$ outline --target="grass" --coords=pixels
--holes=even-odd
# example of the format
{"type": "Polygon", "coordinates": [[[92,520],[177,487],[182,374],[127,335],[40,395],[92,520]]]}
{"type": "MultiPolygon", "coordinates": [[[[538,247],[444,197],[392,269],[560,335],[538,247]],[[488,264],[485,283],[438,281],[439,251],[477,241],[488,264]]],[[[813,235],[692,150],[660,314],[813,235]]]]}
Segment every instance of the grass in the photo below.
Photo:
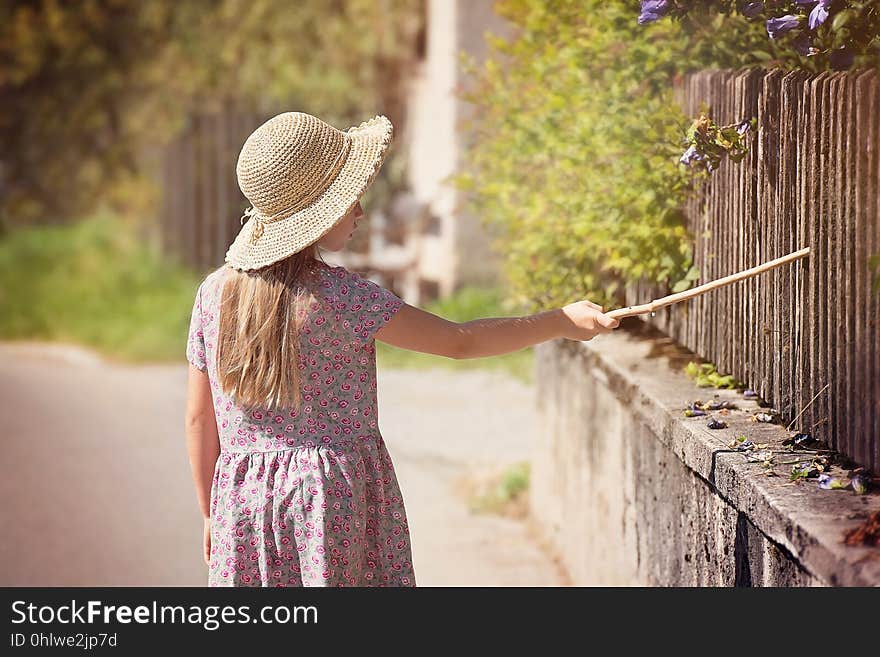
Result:
{"type": "MultiPolygon", "coordinates": [[[[79,223],[19,229],[0,238],[0,340],[42,340],[80,344],[94,349],[107,358],[131,362],[184,361],[186,334],[196,288],[202,277],[189,269],[169,263],[145,244],[124,222],[107,213],[79,223]]],[[[533,348],[490,358],[456,360],[399,349],[377,341],[377,357],[382,367],[425,369],[439,367],[458,369],[492,369],[504,371],[527,383],[532,381],[533,348]]],[[[513,314],[505,308],[499,289],[466,287],[451,297],[425,305],[425,309],[454,321],[513,314]]]]}
{"type": "Polygon", "coordinates": [[[200,279],[188,269],[171,265],[155,253],[120,220],[110,215],[102,214],[80,223],[22,229],[11,232],[0,241],[0,338],[9,340],[28,339],[75,343],[94,348],[108,358],[129,361],[183,360],[185,348],[184,343],[195,291],[200,279]]]}
{"type": "Polygon", "coordinates": [[[517,518],[522,518],[527,514],[528,508],[527,496],[530,479],[530,464],[524,461],[511,464],[501,471],[479,481],[472,479],[465,481],[463,485],[469,508],[473,513],[488,513],[517,518]]]}
{"type": "MultiPolygon", "coordinates": [[[[377,361],[383,367],[425,369],[440,367],[454,370],[487,369],[505,372],[527,384],[533,383],[534,351],[531,347],[503,355],[484,358],[457,360],[434,355],[400,349],[384,343],[377,341],[377,361]]],[[[502,293],[498,288],[466,286],[452,296],[426,304],[422,308],[452,321],[462,322],[485,317],[516,316],[521,313],[511,310],[504,303],[502,293]]]]}

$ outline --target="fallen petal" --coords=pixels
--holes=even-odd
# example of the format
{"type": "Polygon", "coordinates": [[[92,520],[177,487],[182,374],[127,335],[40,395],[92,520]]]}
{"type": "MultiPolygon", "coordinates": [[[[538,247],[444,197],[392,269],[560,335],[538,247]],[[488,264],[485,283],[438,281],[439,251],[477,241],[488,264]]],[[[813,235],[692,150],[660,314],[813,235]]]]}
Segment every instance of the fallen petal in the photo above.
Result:
{"type": "Polygon", "coordinates": [[[859,474],[852,477],[850,483],[855,493],[859,495],[863,495],[866,494],[870,486],[869,478],[867,476],[859,474]]]}
{"type": "Polygon", "coordinates": [[[793,444],[797,447],[804,447],[816,441],[814,439],[810,434],[806,433],[797,433],[793,438],[793,444]]]}
{"type": "Polygon", "coordinates": [[[880,510],[872,513],[862,524],[851,530],[847,531],[844,537],[844,542],[849,545],[855,545],[880,546],[880,510]]]}
{"type": "Polygon", "coordinates": [[[821,489],[829,490],[836,489],[840,489],[846,487],[837,479],[828,474],[820,474],[818,478],[818,484],[821,489]]]}
{"type": "Polygon", "coordinates": [[[802,462],[792,466],[791,475],[791,479],[806,478],[812,477],[818,474],[818,471],[808,462],[802,462]]]}
{"type": "Polygon", "coordinates": [[[818,442],[809,433],[796,433],[789,438],[782,442],[784,446],[800,447],[804,448],[809,446],[814,443],[818,442]]]}

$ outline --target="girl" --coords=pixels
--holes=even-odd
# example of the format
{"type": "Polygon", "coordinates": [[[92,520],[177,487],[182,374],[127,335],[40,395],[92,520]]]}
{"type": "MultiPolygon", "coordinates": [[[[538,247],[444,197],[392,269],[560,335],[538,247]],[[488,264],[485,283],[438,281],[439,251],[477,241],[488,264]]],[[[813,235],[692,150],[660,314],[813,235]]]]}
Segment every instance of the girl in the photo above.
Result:
{"type": "Polygon", "coordinates": [[[391,291],[341,266],[329,266],[320,258],[318,248],[339,252],[351,237],[363,215],[360,199],[382,165],[394,131],[388,118],[379,115],[343,132],[306,113],[286,112],[266,121],[246,139],[236,166],[239,187],[253,206],[244,213],[248,220],[226,253],[226,264],[209,274],[199,285],[192,312],[186,354],[190,364],[185,428],[196,494],[204,519],[203,553],[210,586],[414,586],[415,582],[406,512],[394,468],[378,426],[375,359],[375,339],[403,348],[458,359],[503,354],[558,337],[586,341],[619,325],[588,300],[525,317],[477,319],[459,325],[409,305],[391,291]]]}

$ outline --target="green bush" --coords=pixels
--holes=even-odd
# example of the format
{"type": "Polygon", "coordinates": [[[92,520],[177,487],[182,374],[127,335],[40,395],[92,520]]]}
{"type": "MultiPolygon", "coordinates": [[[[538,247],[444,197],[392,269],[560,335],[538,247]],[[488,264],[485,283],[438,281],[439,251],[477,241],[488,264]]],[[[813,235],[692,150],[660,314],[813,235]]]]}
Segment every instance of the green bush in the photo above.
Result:
{"type": "Polygon", "coordinates": [[[40,339],[83,344],[97,349],[108,356],[136,360],[175,359],[183,363],[186,333],[198,280],[193,273],[164,261],[147,246],[127,224],[110,215],[100,215],[81,223],[17,229],[0,240],[0,337],[7,339],[40,339]]]}
{"type": "MultiPolygon", "coordinates": [[[[534,352],[532,347],[493,357],[458,360],[453,360],[445,357],[405,350],[377,341],[377,358],[382,367],[428,369],[436,367],[455,370],[480,369],[490,369],[505,372],[527,385],[533,382],[534,352]]],[[[465,286],[454,294],[434,301],[424,305],[424,309],[451,321],[464,322],[484,317],[517,316],[526,314],[525,310],[512,304],[501,289],[496,287],[465,286]]]]}
{"type": "MultiPolygon", "coordinates": [[[[0,338],[68,342],[92,347],[108,357],[132,361],[184,361],[185,339],[199,276],[191,270],[167,262],[146,245],[128,225],[111,214],[102,214],[80,223],[16,229],[0,240],[0,338]]],[[[531,347],[498,357],[455,361],[437,356],[407,351],[379,342],[377,347],[382,366],[416,368],[444,367],[457,369],[488,368],[507,372],[523,382],[531,382],[534,358],[531,347]]],[[[452,296],[425,305],[426,309],[453,321],[466,321],[481,317],[519,315],[521,310],[507,303],[500,288],[465,287],[452,296]]]]}
{"type": "Polygon", "coordinates": [[[725,16],[711,3],[696,3],[686,20],[659,20],[649,25],[638,25],[639,3],[616,0],[501,0],[493,6],[513,25],[514,35],[508,40],[489,34],[489,56],[479,68],[469,56],[460,57],[474,84],[461,96],[474,105],[474,117],[467,126],[474,135],[464,157],[464,169],[451,180],[467,194],[469,209],[498,230],[498,249],[517,300],[533,312],[587,297],[609,308],[624,304],[624,285],[646,279],[678,290],[688,286],[698,272],[692,271],[691,240],[681,207],[700,182],[691,170],[679,163],[687,130],[693,118],[684,116],[673,97],[674,82],[690,71],[709,68],[736,68],[758,65],[796,67],[813,60],[797,56],[787,41],[769,39],[763,20],[749,20],[735,12],[725,16]]]}
{"type": "Polygon", "coordinates": [[[476,135],[466,156],[466,169],[453,180],[470,195],[472,211],[500,227],[505,269],[520,299],[534,311],[588,297],[605,306],[621,300],[622,282],[643,277],[672,284],[683,278],[690,265],[690,242],[679,207],[688,184],[687,174],[676,163],[688,121],[671,100],[669,79],[675,72],[673,43],[680,28],[672,23],[654,25],[650,33],[636,23],[630,3],[563,0],[554,2],[501,2],[496,9],[522,30],[512,42],[491,38],[491,55],[479,74],[467,58],[464,65],[475,75],[476,86],[465,98],[479,107],[478,120],[470,126],[476,135]]]}

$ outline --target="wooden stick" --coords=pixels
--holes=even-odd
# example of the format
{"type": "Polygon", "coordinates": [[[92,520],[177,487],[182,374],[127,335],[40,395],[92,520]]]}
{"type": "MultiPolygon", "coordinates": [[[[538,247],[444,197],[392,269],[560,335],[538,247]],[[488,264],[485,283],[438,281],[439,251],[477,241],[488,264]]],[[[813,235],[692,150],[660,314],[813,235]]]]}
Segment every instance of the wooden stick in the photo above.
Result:
{"type": "Polygon", "coordinates": [[[818,397],[822,392],[830,386],[830,383],[824,386],[810,401],[800,412],[794,419],[786,428],[787,431],[792,429],[791,428],[803,414],[812,404],[818,397]]]}
{"type": "Polygon", "coordinates": [[[688,290],[651,301],[650,303],[622,308],[605,313],[609,316],[617,319],[650,313],[660,308],[701,295],[712,290],[756,275],[806,256],[810,253],[810,248],[806,247],[792,253],[751,268],[704,284],[688,290]]]}

